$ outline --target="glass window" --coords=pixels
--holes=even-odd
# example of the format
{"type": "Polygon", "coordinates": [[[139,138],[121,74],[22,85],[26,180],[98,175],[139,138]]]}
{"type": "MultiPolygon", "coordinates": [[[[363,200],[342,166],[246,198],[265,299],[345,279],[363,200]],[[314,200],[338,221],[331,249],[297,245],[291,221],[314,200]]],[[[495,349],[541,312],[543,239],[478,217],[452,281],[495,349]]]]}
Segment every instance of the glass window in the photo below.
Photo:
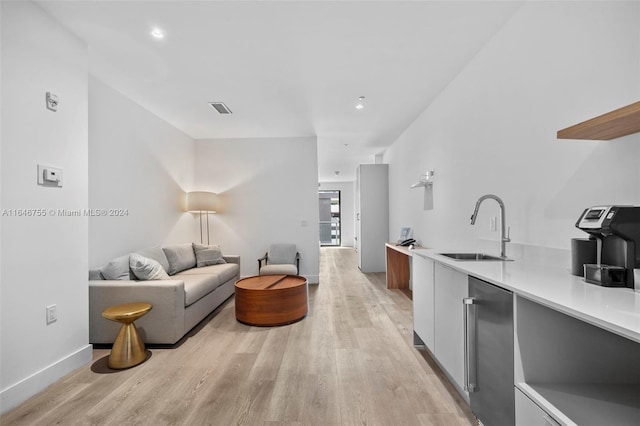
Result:
{"type": "Polygon", "coordinates": [[[341,246],[340,201],[340,190],[321,190],[319,193],[319,232],[320,242],[322,246],[341,246]]]}

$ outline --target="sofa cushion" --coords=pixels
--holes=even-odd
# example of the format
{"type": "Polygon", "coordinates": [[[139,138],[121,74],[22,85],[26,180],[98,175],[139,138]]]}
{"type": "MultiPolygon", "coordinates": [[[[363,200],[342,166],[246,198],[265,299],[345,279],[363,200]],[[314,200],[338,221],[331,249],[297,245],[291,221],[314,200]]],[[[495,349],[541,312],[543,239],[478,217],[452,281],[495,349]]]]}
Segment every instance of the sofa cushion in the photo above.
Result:
{"type": "Polygon", "coordinates": [[[135,251],[136,253],[142,256],[147,258],[152,259],[160,263],[166,273],[170,268],[169,263],[164,252],[161,247],[156,246],[156,247],[147,248],[135,251]]]}
{"type": "Polygon", "coordinates": [[[222,284],[231,279],[238,276],[240,271],[240,267],[238,264],[230,263],[214,265],[190,269],[182,272],[177,275],[181,277],[184,275],[206,275],[211,274],[216,275],[220,278],[220,283],[222,284]]]}
{"type": "Polygon", "coordinates": [[[106,265],[100,269],[103,276],[108,280],[131,280],[129,261],[129,255],[125,255],[119,257],[112,260],[106,265]]]}
{"type": "Polygon", "coordinates": [[[185,307],[189,306],[216,289],[221,283],[218,275],[208,274],[209,275],[201,274],[195,274],[191,275],[185,274],[178,274],[180,280],[184,281],[185,299],[185,307]]]}
{"type": "Polygon", "coordinates": [[[167,271],[170,275],[174,275],[177,273],[196,266],[196,258],[192,244],[181,244],[163,247],[163,250],[169,264],[169,270],[167,271]]]}
{"type": "Polygon", "coordinates": [[[266,265],[260,268],[259,273],[261,275],[297,275],[298,271],[295,265],[285,264],[274,264],[272,265],[266,265]]]}
{"type": "Polygon", "coordinates": [[[205,245],[193,243],[193,248],[196,257],[197,267],[201,267],[218,264],[222,264],[226,263],[225,259],[224,259],[219,245],[205,245]]]}

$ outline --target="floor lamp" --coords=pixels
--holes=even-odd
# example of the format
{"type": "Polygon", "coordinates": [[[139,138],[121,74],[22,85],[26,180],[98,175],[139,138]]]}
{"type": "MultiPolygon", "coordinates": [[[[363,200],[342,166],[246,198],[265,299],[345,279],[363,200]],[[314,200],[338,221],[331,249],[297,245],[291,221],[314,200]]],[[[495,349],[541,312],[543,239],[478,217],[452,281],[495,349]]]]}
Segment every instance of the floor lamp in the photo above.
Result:
{"type": "Polygon", "coordinates": [[[200,216],[200,228],[201,244],[203,244],[203,233],[202,216],[203,212],[206,212],[207,220],[206,226],[207,234],[207,244],[210,245],[209,236],[209,213],[216,213],[217,195],[211,192],[198,191],[187,193],[187,211],[192,212],[198,212],[200,216]]]}

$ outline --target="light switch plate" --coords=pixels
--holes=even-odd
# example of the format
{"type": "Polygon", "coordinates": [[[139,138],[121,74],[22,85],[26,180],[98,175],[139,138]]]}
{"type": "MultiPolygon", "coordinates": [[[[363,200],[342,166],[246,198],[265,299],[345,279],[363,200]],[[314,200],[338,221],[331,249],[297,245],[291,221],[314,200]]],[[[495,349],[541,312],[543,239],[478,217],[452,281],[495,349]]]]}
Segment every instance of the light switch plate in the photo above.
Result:
{"type": "Polygon", "coordinates": [[[46,321],[47,325],[57,321],[57,306],[58,305],[54,304],[46,307],[46,321]]]}
{"type": "Polygon", "coordinates": [[[59,101],[57,95],[54,94],[50,92],[46,92],[46,103],[47,109],[52,110],[50,111],[56,112],[58,107],[59,101]]]}

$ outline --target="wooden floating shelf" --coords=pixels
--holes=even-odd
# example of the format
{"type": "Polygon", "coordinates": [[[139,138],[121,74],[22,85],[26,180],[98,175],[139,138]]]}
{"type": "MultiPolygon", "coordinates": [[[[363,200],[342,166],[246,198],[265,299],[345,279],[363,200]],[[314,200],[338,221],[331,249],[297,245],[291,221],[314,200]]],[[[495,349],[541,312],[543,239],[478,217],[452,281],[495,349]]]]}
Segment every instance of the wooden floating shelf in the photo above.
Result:
{"type": "Polygon", "coordinates": [[[575,139],[598,140],[609,140],[635,133],[640,132],[640,101],[621,108],[558,131],[557,136],[558,139],[575,139]]]}

